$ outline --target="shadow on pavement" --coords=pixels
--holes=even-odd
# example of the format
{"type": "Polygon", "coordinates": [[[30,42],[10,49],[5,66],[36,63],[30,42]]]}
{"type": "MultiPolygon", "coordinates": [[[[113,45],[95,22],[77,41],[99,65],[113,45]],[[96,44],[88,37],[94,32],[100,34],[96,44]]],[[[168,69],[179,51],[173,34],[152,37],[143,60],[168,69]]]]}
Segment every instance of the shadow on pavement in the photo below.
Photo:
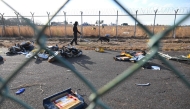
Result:
{"type": "Polygon", "coordinates": [[[85,65],[91,64],[89,65],[96,64],[94,62],[90,61],[90,57],[86,56],[87,55],[82,55],[78,57],[68,58],[67,59],[71,64],[76,63],[81,66],[87,69],[90,69],[85,65]]]}
{"type": "Polygon", "coordinates": [[[5,63],[3,62],[5,61],[2,61],[1,60],[0,65],[5,63]]]}

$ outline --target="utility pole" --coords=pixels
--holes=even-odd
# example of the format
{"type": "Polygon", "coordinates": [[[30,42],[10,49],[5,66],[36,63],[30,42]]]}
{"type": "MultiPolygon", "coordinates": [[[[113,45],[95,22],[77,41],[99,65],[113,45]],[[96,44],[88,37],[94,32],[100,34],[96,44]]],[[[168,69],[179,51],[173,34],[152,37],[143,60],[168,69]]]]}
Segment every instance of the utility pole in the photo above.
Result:
{"type": "Polygon", "coordinates": [[[98,21],[99,29],[99,38],[100,36],[100,10],[99,13],[99,23],[98,21]]]}
{"type": "Polygon", "coordinates": [[[118,12],[117,10],[117,14],[116,25],[116,40],[117,38],[118,32],[117,34],[118,30],[117,32],[118,28],[117,30],[118,24],[118,12]]]}
{"type": "Polygon", "coordinates": [[[81,33],[80,38],[80,40],[82,35],[83,37],[83,17],[82,19],[83,12],[81,11],[80,10],[81,14],[81,33]]]}
{"type": "Polygon", "coordinates": [[[16,14],[18,22],[17,25],[19,29],[18,34],[19,32],[19,37],[20,35],[20,22],[19,17],[18,19],[19,13],[17,12],[13,12],[16,14]]]}
{"type": "Polygon", "coordinates": [[[51,36],[50,23],[49,18],[50,12],[47,12],[48,16],[48,26],[50,34],[50,37],[53,37],[51,36]]]}
{"type": "MultiPolygon", "coordinates": [[[[176,16],[177,13],[179,9],[173,11],[175,11],[174,25],[175,26],[176,16]]],[[[173,32],[173,36],[175,39],[175,29],[176,27],[174,27],[173,32]]]]}
{"type": "MultiPolygon", "coordinates": [[[[30,12],[32,16],[32,20],[34,26],[35,25],[34,22],[34,13],[30,12]]],[[[34,34],[35,37],[36,35],[35,28],[34,30],[33,28],[34,34]]]]}
{"type": "Polygon", "coordinates": [[[2,24],[3,25],[2,29],[2,33],[1,37],[3,37],[5,34],[5,28],[4,24],[5,26],[4,21],[4,13],[2,14],[0,13],[1,14],[2,24]]]}
{"type": "Polygon", "coordinates": [[[67,12],[63,11],[65,19],[64,26],[65,24],[65,38],[67,34],[66,33],[66,13],[67,12]]]}
{"type": "Polygon", "coordinates": [[[154,35],[154,30],[156,17],[156,12],[157,14],[158,9],[153,11],[155,12],[154,22],[153,29],[153,33],[154,35]]]}
{"type": "Polygon", "coordinates": [[[136,10],[136,15],[135,24],[134,37],[136,36],[136,26],[137,14],[138,10],[136,10]]]}

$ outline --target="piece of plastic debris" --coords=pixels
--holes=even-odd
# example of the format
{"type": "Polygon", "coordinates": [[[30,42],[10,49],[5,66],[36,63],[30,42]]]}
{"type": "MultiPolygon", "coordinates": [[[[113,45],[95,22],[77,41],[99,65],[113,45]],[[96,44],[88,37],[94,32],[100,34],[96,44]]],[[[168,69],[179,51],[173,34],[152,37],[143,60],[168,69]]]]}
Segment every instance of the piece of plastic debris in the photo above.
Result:
{"type": "Polygon", "coordinates": [[[151,83],[148,83],[144,84],[135,84],[138,86],[149,86],[150,84],[151,83]]]}
{"type": "Polygon", "coordinates": [[[24,57],[28,58],[31,58],[34,54],[31,52],[25,55],[27,56],[24,57]]]}
{"type": "Polygon", "coordinates": [[[151,66],[152,70],[160,70],[160,67],[156,66],[151,66]]]}
{"type": "Polygon", "coordinates": [[[16,95],[18,95],[24,92],[25,90],[25,88],[23,88],[19,89],[16,93],[16,95]]]}
{"type": "Polygon", "coordinates": [[[48,59],[48,55],[43,53],[44,54],[40,54],[39,52],[38,57],[45,59],[48,59]]]}

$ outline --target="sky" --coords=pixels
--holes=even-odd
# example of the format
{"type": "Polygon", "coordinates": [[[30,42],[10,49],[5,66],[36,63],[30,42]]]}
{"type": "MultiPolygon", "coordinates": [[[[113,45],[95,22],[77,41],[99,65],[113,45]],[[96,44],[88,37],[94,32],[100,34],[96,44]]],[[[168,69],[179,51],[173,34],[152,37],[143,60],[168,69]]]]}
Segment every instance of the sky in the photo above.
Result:
{"type": "MultiPolygon", "coordinates": [[[[70,0],[65,7],[63,7],[61,11],[59,13],[52,21],[58,22],[62,22],[65,20],[64,13],[65,11],[66,13],[66,19],[69,23],[77,21],[81,24],[81,22],[87,22],[91,24],[94,24],[98,19],[99,21],[99,12],[100,10],[100,15],[113,15],[111,16],[100,16],[100,20],[102,20],[107,24],[116,23],[117,18],[118,20],[118,26],[122,23],[127,23],[130,25],[134,25],[135,21],[122,9],[112,0],[70,0]],[[83,12],[82,21],[81,18],[81,12],[83,12]],[[86,16],[88,15],[95,15],[93,16],[86,16]],[[117,15],[117,10],[118,12],[118,18],[117,15]],[[71,16],[74,15],[76,16],[71,16]]],[[[174,24],[175,12],[176,10],[178,14],[185,14],[190,13],[190,1],[188,0],[116,0],[119,2],[131,13],[135,16],[136,12],[137,12],[137,18],[141,23],[146,25],[150,25],[154,23],[154,15],[138,15],[139,14],[154,14],[157,9],[157,14],[174,14],[172,15],[157,15],[155,24],[166,25],[170,25],[174,24]]],[[[22,15],[27,17],[27,18],[31,19],[32,13],[34,16],[34,21],[40,23],[44,24],[47,23],[48,19],[48,13],[50,17],[67,1],[65,0],[3,0],[11,6],[18,12],[22,15]]],[[[12,16],[16,17],[16,16],[13,10],[6,6],[1,0],[0,3],[0,14],[4,14],[4,18],[6,19],[11,17],[12,16]]],[[[180,25],[190,25],[190,18],[187,19],[189,20],[187,20],[180,25]]],[[[176,22],[181,19],[183,15],[177,15],[176,18],[176,22]]]]}

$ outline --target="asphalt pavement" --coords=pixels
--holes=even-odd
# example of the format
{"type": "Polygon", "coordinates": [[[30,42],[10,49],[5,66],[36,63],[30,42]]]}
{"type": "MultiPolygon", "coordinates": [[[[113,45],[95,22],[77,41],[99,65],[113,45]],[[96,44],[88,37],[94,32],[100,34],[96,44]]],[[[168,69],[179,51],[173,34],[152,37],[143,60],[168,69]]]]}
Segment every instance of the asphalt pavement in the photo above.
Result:
{"type": "MultiPolygon", "coordinates": [[[[101,100],[111,108],[114,109],[190,109],[190,89],[182,82],[180,78],[173,73],[165,64],[156,58],[150,61],[152,64],[161,68],[161,70],[144,69],[140,69],[120,84],[115,87],[110,91],[101,97],[101,100]],[[151,83],[147,86],[139,86],[135,84],[142,84],[151,83]]],[[[43,99],[54,94],[62,91],[68,88],[72,88],[72,90],[77,91],[84,99],[88,107],[89,103],[90,105],[89,97],[92,92],[88,86],[83,82],[69,69],[65,67],[65,66],[58,62],[49,63],[47,60],[43,60],[43,61],[32,59],[14,78],[9,84],[9,88],[10,94],[16,97],[25,102],[35,109],[43,109],[43,104],[42,106],[43,99]],[[24,93],[17,95],[15,93],[20,87],[24,87],[25,89],[24,93]]],[[[66,60],[71,63],[73,67],[81,73],[87,80],[93,84],[95,88],[99,89],[131,66],[136,63],[117,61],[113,60],[113,57],[120,54],[120,51],[106,51],[103,53],[96,52],[93,50],[83,50],[83,55],[79,57],[67,58],[66,60]]],[[[0,50],[1,51],[0,55],[6,58],[6,62],[0,63],[0,77],[5,79],[26,59],[25,55],[21,55],[7,56],[3,53],[8,49],[2,47],[0,50]]],[[[168,60],[171,64],[175,66],[178,70],[182,72],[183,76],[190,81],[190,65],[187,63],[183,63],[181,62],[168,60]]],[[[5,99],[0,105],[0,109],[22,109],[23,107],[9,99],[5,99]]],[[[189,52],[166,52],[171,55],[177,55],[186,54],[189,52]]],[[[97,109],[99,109],[102,107],[97,106],[97,109]]]]}

